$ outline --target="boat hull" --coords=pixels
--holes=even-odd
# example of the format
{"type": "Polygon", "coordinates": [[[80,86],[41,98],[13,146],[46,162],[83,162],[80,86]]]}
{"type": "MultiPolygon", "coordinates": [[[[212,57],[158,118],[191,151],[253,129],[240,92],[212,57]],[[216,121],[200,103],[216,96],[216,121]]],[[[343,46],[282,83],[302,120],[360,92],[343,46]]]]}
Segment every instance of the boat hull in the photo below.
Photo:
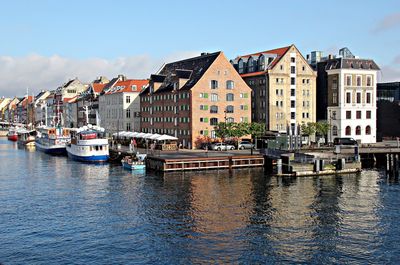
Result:
{"type": "Polygon", "coordinates": [[[122,162],[123,168],[131,170],[145,170],[146,168],[145,164],[139,164],[139,165],[137,164],[135,165],[124,162],[122,162]]]}
{"type": "Polygon", "coordinates": [[[18,136],[16,134],[14,135],[7,135],[8,140],[13,141],[14,141],[14,142],[18,140],[18,136]]]}
{"type": "Polygon", "coordinates": [[[67,150],[68,156],[70,158],[77,161],[86,162],[104,162],[108,161],[109,157],[109,155],[99,155],[85,156],[81,156],[73,154],[67,150]]]}
{"type": "Polygon", "coordinates": [[[37,142],[36,143],[36,147],[38,150],[43,152],[47,154],[56,155],[65,155],[67,154],[66,147],[58,146],[45,146],[37,142]]]}

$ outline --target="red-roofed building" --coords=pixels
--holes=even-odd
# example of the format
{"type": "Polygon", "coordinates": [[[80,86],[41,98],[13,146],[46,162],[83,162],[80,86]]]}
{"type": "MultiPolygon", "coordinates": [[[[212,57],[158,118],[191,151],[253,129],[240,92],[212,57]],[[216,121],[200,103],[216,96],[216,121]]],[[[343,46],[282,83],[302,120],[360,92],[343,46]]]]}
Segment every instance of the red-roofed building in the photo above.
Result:
{"type": "Polygon", "coordinates": [[[295,132],[301,123],[316,122],[316,73],[295,46],[295,44],[290,46],[239,56],[233,60],[231,62],[235,68],[248,85],[252,88],[252,121],[265,123],[267,130],[286,132],[288,128],[291,128],[291,132],[295,132]]]}
{"type": "Polygon", "coordinates": [[[145,80],[129,79],[123,78],[109,86],[104,87],[108,89],[102,93],[99,98],[99,103],[100,125],[105,128],[106,132],[111,134],[118,131],[140,131],[140,102],[139,93],[148,85],[149,81],[145,80]]]}

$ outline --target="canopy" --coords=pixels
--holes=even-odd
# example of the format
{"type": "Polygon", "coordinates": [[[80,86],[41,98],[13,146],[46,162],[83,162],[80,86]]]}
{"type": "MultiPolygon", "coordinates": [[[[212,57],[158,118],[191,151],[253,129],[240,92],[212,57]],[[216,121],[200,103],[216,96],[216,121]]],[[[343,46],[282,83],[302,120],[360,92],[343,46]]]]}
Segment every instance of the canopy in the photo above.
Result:
{"type": "Polygon", "coordinates": [[[139,138],[143,138],[144,135],[146,135],[146,133],[139,133],[134,137],[139,138]]]}
{"type": "Polygon", "coordinates": [[[151,139],[153,140],[161,136],[160,134],[153,134],[153,135],[148,138],[151,139]]]}
{"type": "Polygon", "coordinates": [[[154,140],[160,141],[167,140],[178,140],[178,138],[168,135],[166,135],[164,134],[154,140]]]}

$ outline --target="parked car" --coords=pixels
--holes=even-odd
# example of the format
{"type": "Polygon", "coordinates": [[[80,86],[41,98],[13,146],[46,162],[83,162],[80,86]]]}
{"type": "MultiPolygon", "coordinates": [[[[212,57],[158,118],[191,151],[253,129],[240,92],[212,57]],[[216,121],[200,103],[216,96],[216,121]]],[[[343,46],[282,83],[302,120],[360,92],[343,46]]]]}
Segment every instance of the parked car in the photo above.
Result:
{"type": "Polygon", "coordinates": [[[206,150],[211,150],[212,148],[212,144],[210,143],[202,143],[200,147],[201,149],[205,150],[208,149],[206,150]]]}
{"type": "Polygon", "coordinates": [[[335,144],[333,145],[358,145],[358,142],[352,138],[342,137],[343,138],[338,137],[336,138],[335,138],[333,143],[335,144]]]}
{"type": "Polygon", "coordinates": [[[216,151],[227,150],[233,150],[236,148],[232,145],[231,145],[224,143],[215,143],[217,144],[212,144],[211,147],[212,150],[218,150],[216,151]]]}
{"type": "Polygon", "coordinates": [[[241,141],[238,146],[238,148],[242,150],[245,149],[250,149],[254,148],[254,145],[249,141],[241,141]]]}

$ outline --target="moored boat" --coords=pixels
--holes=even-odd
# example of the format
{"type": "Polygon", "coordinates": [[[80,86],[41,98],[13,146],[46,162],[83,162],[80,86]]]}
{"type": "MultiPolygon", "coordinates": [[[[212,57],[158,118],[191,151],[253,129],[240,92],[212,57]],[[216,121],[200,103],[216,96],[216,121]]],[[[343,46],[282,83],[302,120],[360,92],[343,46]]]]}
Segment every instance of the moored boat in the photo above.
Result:
{"type": "Polygon", "coordinates": [[[146,169],[145,161],[146,155],[144,154],[138,154],[130,156],[125,156],[121,161],[122,164],[124,168],[132,170],[142,170],[146,169]]]}
{"type": "Polygon", "coordinates": [[[20,128],[14,127],[10,127],[8,131],[7,136],[8,140],[13,141],[17,141],[18,139],[18,135],[17,133],[20,128]]]}
{"type": "Polygon", "coordinates": [[[70,130],[71,136],[71,140],[69,144],[67,144],[66,149],[69,157],[74,160],[86,162],[106,162],[109,158],[109,152],[108,139],[104,137],[104,129],[99,127],[95,126],[88,125],[78,129],[73,130],[73,129],[70,130]]]}
{"type": "Polygon", "coordinates": [[[17,143],[21,146],[35,146],[35,141],[36,131],[34,130],[30,130],[22,129],[17,131],[18,139],[17,143]]]}
{"type": "Polygon", "coordinates": [[[38,134],[35,141],[37,149],[44,152],[48,154],[59,155],[67,154],[66,150],[66,146],[70,140],[69,129],[58,127],[42,127],[38,129],[38,134]]]}

